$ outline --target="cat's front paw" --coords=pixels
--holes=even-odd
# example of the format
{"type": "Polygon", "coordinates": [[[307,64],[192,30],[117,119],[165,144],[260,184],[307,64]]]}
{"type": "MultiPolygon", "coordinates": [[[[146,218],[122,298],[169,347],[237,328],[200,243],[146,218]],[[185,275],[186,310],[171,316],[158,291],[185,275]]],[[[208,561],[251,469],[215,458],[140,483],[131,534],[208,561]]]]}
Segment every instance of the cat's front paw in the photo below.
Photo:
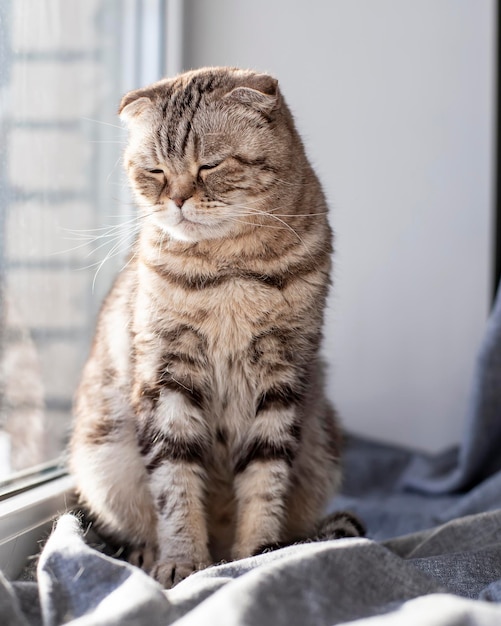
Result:
{"type": "Polygon", "coordinates": [[[194,572],[203,569],[209,565],[209,563],[194,563],[193,561],[173,560],[157,562],[158,563],[151,569],[151,576],[161,584],[164,588],[169,589],[177,584],[194,572]]]}

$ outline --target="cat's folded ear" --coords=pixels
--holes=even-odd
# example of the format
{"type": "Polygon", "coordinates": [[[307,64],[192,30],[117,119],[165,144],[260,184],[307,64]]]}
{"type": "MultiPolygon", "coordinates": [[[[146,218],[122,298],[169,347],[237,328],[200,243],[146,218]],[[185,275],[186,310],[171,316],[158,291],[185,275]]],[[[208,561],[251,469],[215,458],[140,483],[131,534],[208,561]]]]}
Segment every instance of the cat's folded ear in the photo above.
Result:
{"type": "Polygon", "coordinates": [[[274,78],[266,74],[256,74],[246,78],[244,85],[235,88],[224,96],[224,100],[236,102],[246,105],[268,116],[279,107],[280,99],[280,95],[278,87],[278,81],[274,78]]]}
{"type": "Polygon", "coordinates": [[[149,120],[153,112],[154,106],[152,100],[152,94],[151,90],[145,89],[138,89],[128,93],[123,97],[118,110],[119,115],[122,120],[128,123],[135,121],[146,122],[149,120]]]}

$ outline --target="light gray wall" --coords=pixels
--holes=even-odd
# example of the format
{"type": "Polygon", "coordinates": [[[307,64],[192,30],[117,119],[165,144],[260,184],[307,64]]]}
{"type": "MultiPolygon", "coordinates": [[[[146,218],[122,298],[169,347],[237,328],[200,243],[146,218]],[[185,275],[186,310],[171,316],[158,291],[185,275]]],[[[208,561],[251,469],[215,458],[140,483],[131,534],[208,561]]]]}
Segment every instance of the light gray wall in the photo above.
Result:
{"type": "Polygon", "coordinates": [[[325,348],[329,363],[329,391],[347,428],[372,437],[435,450],[459,440],[475,355],[487,315],[490,295],[493,126],[493,57],[494,0],[308,0],[185,0],[184,68],[208,65],[235,65],[269,71],[278,77],[329,198],[336,237],[335,278],[327,320],[325,348]]]}

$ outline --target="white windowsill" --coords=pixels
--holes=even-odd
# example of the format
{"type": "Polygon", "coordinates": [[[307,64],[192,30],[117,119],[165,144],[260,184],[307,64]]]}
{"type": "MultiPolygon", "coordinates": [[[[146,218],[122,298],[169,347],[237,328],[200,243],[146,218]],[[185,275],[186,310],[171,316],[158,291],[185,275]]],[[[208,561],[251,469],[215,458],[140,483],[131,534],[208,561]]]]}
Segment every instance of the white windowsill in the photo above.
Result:
{"type": "Polygon", "coordinates": [[[63,476],[4,499],[0,503],[0,569],[7,578],[14,579],[20,575],[27,563],[28,557],[37,555],[40,550],[40,541],[47,536],[51,529],[55,517],[69,509],[74,502],[73,479],[69,476],[63,476]]]}

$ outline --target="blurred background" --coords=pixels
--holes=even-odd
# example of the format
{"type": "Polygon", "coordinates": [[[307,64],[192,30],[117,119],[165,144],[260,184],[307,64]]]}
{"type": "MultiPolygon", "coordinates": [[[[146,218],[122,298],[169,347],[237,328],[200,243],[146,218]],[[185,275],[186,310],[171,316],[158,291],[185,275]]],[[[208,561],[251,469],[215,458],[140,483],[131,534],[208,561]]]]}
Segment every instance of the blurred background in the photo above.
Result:
{"type": "Polygon", "coordinates": [[[2,0],[0,9],[0,278],[2,288],[0,346],[0,476],[54,458],[64,447],[71,419],[71,400],[90,342],[96,313],[114,275],[123,265],[134,211],[121,170],[120,159],[126,137],[115,113],[124,92],[183,70],[208,65],[232,65],[266,71],[277,77],[327,194],[336,237],[335,270],[325,330],[325,355],[328,362],[328,389],[346,429],[368,437],[434,452],[459,441],[466,411],[475,357],[492,301],[495,271],[495,158],[496,144],[497,8],[494,0],[252,0],[2,0]]]}

